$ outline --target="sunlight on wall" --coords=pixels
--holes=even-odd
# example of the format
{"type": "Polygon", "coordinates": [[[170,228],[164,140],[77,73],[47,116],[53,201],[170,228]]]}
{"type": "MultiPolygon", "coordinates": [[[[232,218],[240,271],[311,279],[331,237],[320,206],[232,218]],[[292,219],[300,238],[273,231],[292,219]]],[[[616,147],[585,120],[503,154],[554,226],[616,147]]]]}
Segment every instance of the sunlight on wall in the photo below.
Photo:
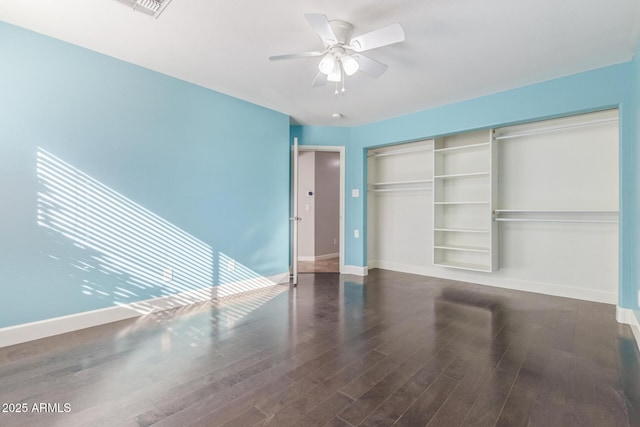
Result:
{"type": "MultiPolygon", "coordinates": [[[[37,157],[37,175],[39,182],[37,205],[37,221],[39,225],[65,238],[63,243],[72,242],[74,247],[68,251],[75,254],[70,262],[82,279],[82,294],[112,299],[114,305],[130,304],[138,300],[179,294],[178,301],[188,303],[211,298],[211,288],[214,283],[213,254],[211,247],[39,147],[37,157]]],[[[155,308],[151,304],[138,302],[136,308],[143,312],[149,312],[155,308]]],[[[50,255],[52,259],[64,261],[69,256],[50,255]]]]}
{"type": "Polygon", "coordinates": [[[216,293],[217,297],[223,297],[238,293],[262,288],[275,285],[277,283],[262,276],[223,253],[218,252],[218,270],[219,286],[216,287],[216,293]]]}

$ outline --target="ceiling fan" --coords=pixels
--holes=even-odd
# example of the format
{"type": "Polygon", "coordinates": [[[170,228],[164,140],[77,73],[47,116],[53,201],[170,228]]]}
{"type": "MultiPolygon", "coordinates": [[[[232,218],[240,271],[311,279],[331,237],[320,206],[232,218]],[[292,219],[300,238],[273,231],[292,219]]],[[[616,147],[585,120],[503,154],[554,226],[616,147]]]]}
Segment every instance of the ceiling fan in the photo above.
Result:
{"type": "Polygon", "coordinates": [[[312,51],[292,54],[269,56],[271,61],[315,57],[322,57],[318,66],[319,70],[311,86],[315,87],[324,85],[328,82],[336,82],[336,94],[338,94],[338,84],[342,83],[342,92],[344,92],[344,84],[345,76],[351,76],[360,71],[376,78],[382,75],[387,70],[387,65],[362,54],[362,52],[404,41],[405,35],[403,28],[398,22],[361,35],[356,37],[352,37],[353,25],[347,22],[339,20],[329,21],[324,14],[304,14],[311,26],[321,39],[324,45],[324,51],[312,51]]]}

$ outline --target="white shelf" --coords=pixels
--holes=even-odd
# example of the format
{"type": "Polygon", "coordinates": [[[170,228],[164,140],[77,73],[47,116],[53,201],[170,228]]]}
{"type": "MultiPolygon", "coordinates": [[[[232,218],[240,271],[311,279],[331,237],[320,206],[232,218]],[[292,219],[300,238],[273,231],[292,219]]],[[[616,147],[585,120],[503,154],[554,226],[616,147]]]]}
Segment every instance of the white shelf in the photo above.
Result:
{"type": "Polygon", "coordinates": [[[435,266],[452,267],[460,269],[476,271],[485,272],[491,272],[491,266],[487,265],[475,264],[466,263],[450,261],[441,261],[434,263],[435,266]]]}
{"type": "Polygon", "coordinates": [[[487,149],[489,149],[491,143],[488,142],[484,143],[474,144],[450,147],[435,149],[434,152],[437,153],[444,154],[460,152],[466,152],[487,149]]]}
{"type": "Polygon", "coordinates": [[[383,189],[372,189],[369,191],[376,192],[395,192],[416,191],[428,191],[433,190],[429,187],[412,187],[410,188],[403,188],[383,189]]]}
{"type": "Polygon", "coordinates": [[[434,202],[434,205],[475,205],[487,204],[491,203],[488,201],[449,201],[447,202],[434,202]]]}
{"type": "Polygon", "coordinates": [[[405,154],[423,151],[429,151],[433,150],[433,146],[420,146],[420,147],[400,149],[395,150],[385,151],[370,153],[368,157],[381,157],[405,154]]]}
{"type": "Polygon", "coordinates": [[[494,138],[497,140],[503,140],[516,138],[525,137],[538,134],[552,132],[556,132],[560,130],[572,129],[574,128],[601,124],[605,124],[614,122],[618,122],[618,118],[617,117],[611,118],[568,124],[564,124],[559,126],[554,126],[545,128],[541,128],[528,131],[511,134],[507,134],[499,135],[494,138]]]}
{"type": "Polygon", "coordinates": [[[499,222],[544,222],[567,223],[598,223],[617,224],[620,222],[616,220],[603,220],[587,219],[583,220],[577,219],[552,219],[530,218],[495,218],[494,221],[499,222]]]}
{"type": "Polygon", "coordinates": [[[612,214],[617,214],[620,212],[617,210],[526,210],[504,209],[497,209],[493,212],[497,214],[502,213],[518,213],[549,214],[612,214]]]}
{"type": "Polygon", "coordinates": [[[482,177],[489,177],[491,173],[487,172],[476,172],[474,173],[451,174],[445,175],[440,175],[434,176],[434,180],[438,180],[459,179],[467,178],[482,177]]]}
{"type": "Polygon", "coordinates": [[[617,218],[619,212],[616,210],[527,210],[505,209],[495,209],[493,220],[497,222],[547,222],[570,223],[601,223],[616,224],[619,222],[617,218]],[[501,218],[500,215],[507,215],[501,218]],[[615,217],[615,219],[610,218],[615,217]]]}
{"type": "Polygon", "coordinates": [[[434,231],[439,232],[447,232],[466,233],[490,233],[490,229],[464,229],[438,228],[434,228],[434,231]]]}
{"type": "Polygon", "coordinates": [[[414,184],[425,183],[431,183],[434,181],[431,179],[426,179],[422,180],[414,180],[400,181],[396,181],[378,182],[370,184],[372,186],[381,186],[402,185],[414,184]]]}
{"type": "Polygon", "coordinates": [[[490,252],[490,248],[486,247],[465,246],[455,245],[441,245],[435,244],[434,249],[457,251],[473,252],[488,253],[490,252]]]}

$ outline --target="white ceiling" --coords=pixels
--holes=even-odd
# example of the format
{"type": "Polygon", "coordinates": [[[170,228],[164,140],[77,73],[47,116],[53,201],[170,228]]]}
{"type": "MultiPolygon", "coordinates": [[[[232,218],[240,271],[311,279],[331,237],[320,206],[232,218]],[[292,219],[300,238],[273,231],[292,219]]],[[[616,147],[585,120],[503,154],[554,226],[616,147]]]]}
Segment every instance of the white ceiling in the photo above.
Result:
{"type": "Polygon", "coordinates": [[[604,66],[631,60],[640,33],[640,1],[634,0],[309,0],[173,0],[157,20],[113,0],[0,0],[0,20],[38,32],[285,113],[300,124],[344,126],[358,125],[604,66]],[[406,33],[406,42],[370,51],[366,55],[389,65],[389,70],[377,80],[359,72],[346,80],[346,94],[335,97],[332,86],[311,88],[320,58],[270,62],[268,56],[322,49],[322,43],[305,19],[304,13],[323,13],[330,19],[346,20],[354,25],[355,36],[395,22],[401,23],[406,33]],[[332,113],[343,113],[344,119],[332,119],[332,113]]]}

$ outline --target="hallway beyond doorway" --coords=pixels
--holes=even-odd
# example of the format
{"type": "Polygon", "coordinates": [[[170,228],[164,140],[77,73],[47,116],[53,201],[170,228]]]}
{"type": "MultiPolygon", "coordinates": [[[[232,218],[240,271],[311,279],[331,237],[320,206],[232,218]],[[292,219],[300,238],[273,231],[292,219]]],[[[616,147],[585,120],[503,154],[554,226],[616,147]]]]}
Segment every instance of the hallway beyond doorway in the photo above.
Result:
{"type": "Polygon", "coordinates": [[[335,257],[333,258],[324,259],[313,261],[298,261],[298,273],[339,273],[340,271],[339,257],[335,257]]]}

